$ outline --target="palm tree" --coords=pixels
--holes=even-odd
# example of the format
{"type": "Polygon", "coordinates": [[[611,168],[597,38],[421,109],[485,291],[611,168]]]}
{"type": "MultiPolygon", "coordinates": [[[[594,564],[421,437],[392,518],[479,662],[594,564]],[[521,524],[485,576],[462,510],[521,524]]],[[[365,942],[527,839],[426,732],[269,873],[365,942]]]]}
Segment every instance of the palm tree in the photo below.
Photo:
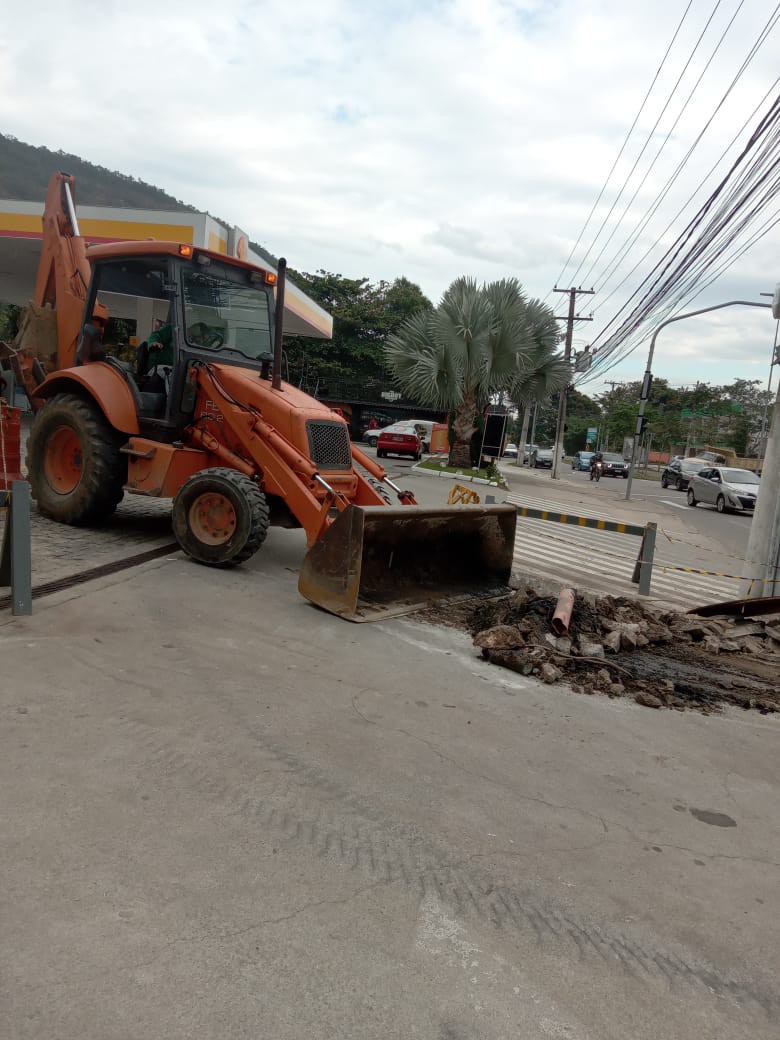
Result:
{"type": "Polygon", "coordinates": [[[555,317],[551,309],[537,299],[527,302],[526,315],[532,344],[530,355],[521,360],[517,376],[508,391],[510,399],[523,411],[523,425],[518,447],[517,465],[523,466],[531,409],[534,403],[547,400],[555,393],[565,388],[571,380],[571,365],[559,354],[554,352],[560,337],[555,317]]]}
{"type": "Polygon", "coordinates": [[[468,468],[471,464],[470,443],[476,428],[477,415],[486,407],[493,392],[512,383],[517,376],[519,363],[530,360],[533,345],[532,328],[527,320],[525,295],[516,279],[508,279],[480,286],[472,279],[462,277],[453,282],[435,310],[417,313],[388,338],[385,347],[386,360],[401,388],[414,400],[452,413],[453,440],[449,460],[451,466],[468,468]]]}

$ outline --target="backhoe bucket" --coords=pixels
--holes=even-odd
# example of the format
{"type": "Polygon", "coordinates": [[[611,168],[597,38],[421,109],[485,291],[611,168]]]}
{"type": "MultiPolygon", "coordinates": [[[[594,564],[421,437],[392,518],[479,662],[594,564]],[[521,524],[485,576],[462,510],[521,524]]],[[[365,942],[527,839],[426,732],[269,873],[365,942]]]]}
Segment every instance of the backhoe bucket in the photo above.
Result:
{"type": "Polygon", "coordinates": [[[410,612],[444,597],[506,587],[511,573],[517,510],[511,505],[426,508],[415,506],[351,506],[341,513],[308,552],[300,571],[299,590],[303,596],[324,609],[346,619],[359,622],[410,612]]]}

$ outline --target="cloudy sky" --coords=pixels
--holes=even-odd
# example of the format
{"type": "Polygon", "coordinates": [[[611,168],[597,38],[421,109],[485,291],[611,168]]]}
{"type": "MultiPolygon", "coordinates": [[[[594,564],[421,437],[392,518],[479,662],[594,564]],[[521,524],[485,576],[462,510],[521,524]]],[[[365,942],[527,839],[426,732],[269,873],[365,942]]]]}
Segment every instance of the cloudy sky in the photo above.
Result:
{"type": "MultiPolygon", "coordinates": [[[[632,136],[568,268],[563,268],[675,32],[688,0],[245,0],[148,2],[144,0],[29,0],[0,24],[0,129],[30,143],[61,149],[154,183],[183,200],[235,222],[295,267],[389,280],[405,274],[436,300],[452,279],[464,273],[483,280],[516,275],[533,295],[545,297],[557,280],[601,287],[582,307],[596,318],[575,331],[580,346],[599,332],[705,198],[739,149],[726,147],[757,106],[762,114],[778,91],[780,27],[774,30],[735,86],[662,205],[612,274],[609,262],[644,216],[716,107],[774,10],[774,0],[691,0],[690,9],[632,136]],[[599,239],[595,236],[644,145],[646,150],[599,239]],[[661,243],[614,296],[608,296],[648,248],[661,243]],[[695,200],[664,235],[665,227],[693,194],[695,200]],[[615,234],[598,261],[590,268],[611,231],[615,234]],[[715,176],[704,177],[721,157],[715,176]]],[[[717,383],[741,377],[766,379],[774,326],[768,312],[742,310],[680,324],[660,336],[656,372],[679,384],[699,379],[717,383]]],[[[694,306],[740,297],[758,299],[780,279],[780,225],[752,248],[694,306]]],[[[635,379],[643,368],[644,345],[608,377],[635,379]]]]}

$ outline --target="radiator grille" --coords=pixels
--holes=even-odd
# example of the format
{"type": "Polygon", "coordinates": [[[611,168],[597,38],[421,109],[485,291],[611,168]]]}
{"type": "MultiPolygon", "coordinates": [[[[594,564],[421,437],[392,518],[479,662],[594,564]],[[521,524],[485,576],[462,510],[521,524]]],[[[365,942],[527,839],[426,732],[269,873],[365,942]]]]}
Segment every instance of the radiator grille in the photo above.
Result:
{"type": "Polygon", "coordinates": [[[326,470],[350,470],[352,466],[351,450],[349,436],[346,426],[339,421],[313,420],[307,423],[307,427],[311,459],[317,467],[326,470]]]}

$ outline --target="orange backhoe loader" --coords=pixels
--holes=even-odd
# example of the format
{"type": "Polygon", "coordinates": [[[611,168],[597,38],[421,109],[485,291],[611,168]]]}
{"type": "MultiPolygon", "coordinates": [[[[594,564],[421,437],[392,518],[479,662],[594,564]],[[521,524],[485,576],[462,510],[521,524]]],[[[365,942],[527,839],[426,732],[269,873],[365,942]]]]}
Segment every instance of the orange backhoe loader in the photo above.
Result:
{"type": "Polygon", "coordinates": [[[97,524],[114,510],[125,492],[173,498],[172,527],[180,547],[195,560],[215,567],[245,562],[263,543],[270,524],[305,529],[308,547],[299,578],[299,591],[315,604],[350,620],[371,620],[453,592],[475,591],[509,581],[516,516],[513,506],[423,508],[389,479],[384,469],[350,442],[347,424],[338,414],[281,379],[285,262],[280,260],[277,274],[240,260],[188,245],[151,241],[88,246],[78,231],[72,177],[60,172],[51,178],[45,205],[43,247],[35,295],[15,344],[14,366],[26,385],[36,413],[27,449],[28,480],[41,513],[68,524],[97,524]],[[390,486],[400,504],[388,506],[382,485],[390,486]]]}

